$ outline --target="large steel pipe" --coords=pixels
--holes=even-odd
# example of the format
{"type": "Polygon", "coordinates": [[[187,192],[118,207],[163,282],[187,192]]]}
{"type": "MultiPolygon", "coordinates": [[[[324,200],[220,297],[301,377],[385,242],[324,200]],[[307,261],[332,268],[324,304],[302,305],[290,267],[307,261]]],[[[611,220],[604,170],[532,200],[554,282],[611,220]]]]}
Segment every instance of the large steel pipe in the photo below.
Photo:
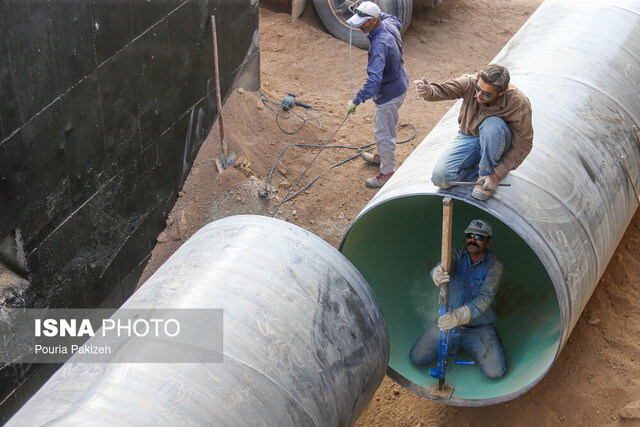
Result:
{"type": "Polygon", "coordinates": [[[427,369],[410,364],[409,350],[427,324],[437,318],[437,292],[427,273],[440,259],[442,196],[454,196],[453,245],[464,245],[463,230],[472,218],[484,218],[492,221],[495,239],[492,249],[505,264],[505,273],[497,299],[497,326],[506,350],[508,371],[501,380],[488,380],[474,366],[454,366],[445,380],[456,388],[449,404],[464,406],[489,405],[517,397],[538,383],[552,366],[587,303],[638,206],[631,180],[639,188],[640,148],[634,130],[640,120],[640,2],[626,0],[594,1],[546,0],[493,61],[509,67],[513,82],[529,97],[533,107],[534,148],[523,164],[504,179],[512,187],[500,187],[488,202],[479,202],[470,197],[470,187],[458,187],[446,192],[430,184],[432,167],[443,148],[456,135],[460,102],[455,105],[358,216],[343,239],[341,249],[371,285],[379,301],[389,328],[391,342],[390,377],[420,396],[438,400],[429,392],[436,381],[428,375],[427,369]]]}
{"type": "MultiPolygon", "coordinates": [[[[235,216],[213,222],[192,236],[121,308],[220,308],[224,310],[224,361],[220,363],[195,364],[145,363],[74,363],[75,356],[58,371],[28,403],[10,420],[9,425],[41,425],[52,422],[68,425],[194,425],[317,426],[352,425],[372,397],[384,376],[389,356],[387,328],[373,293],[357,270],[336,250],[318,237],[292,224],[260,216],[235,216]]],[[[204,347],[196,336],[184,346],[204,347]]],[[[133,347],[126,350],[134,354],[145,349],[133,347]]],[[[170,342],[165,351],[175,351],[175,345],[170,342]]]]}

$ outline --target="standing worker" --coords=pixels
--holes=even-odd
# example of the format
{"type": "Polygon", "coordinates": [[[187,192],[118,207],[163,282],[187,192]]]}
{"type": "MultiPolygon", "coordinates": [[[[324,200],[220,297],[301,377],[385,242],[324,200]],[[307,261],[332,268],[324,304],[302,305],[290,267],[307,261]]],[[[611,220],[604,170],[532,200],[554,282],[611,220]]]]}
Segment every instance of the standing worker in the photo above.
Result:
{"type": "Polygon", "coordinates": [[[425,330],[414,345],[410,352],[412,362],[419,365],[427,365],[437,361],[439,356],[440,332],[463,326],[460,330],[460,347],[468,351],[476,360],[482,371],[487,377],[495,379],[502,377],[507,369],[503,345],[493,324],[496,318],[494,310],[495,298],[503,272],[503,266],[498,257],[488,250],[492,242],[492,228],[486,221],[474,219],[465,230],[466,236],[466,246],[451,250],[451,276],[438,264],[431,272],[432,279],[437,287],[449,282],[449,304],[454,310],[442,316],[425,330]]]}
{"type": "Polygon", "coordinates": [[[529,100],[518,88],[509,84],[510,76],[506,67],[495,64],[489,64],[478,73],[471,75],[465,75],[440,83],[429,83],[424,79],[414,82],[417,94],[428,101],[463,99],[458,119],[460,129],[452,144],[448,145],[437,161],[432,174],[432,180],[435,185],[442,188],[450,188],[451,182],[462,181],[471,181],[478,177],[471,196],[479,200],[486,200],[490,198],[502,178],[520,165],[532,149],[533,141],[532,112],[529,100]]]}
{"type": "Polygon", "coordinates": [[[378,6],[370,1],[364,1],[356,9],[356,13],[346,22],[353,27],[358,28],[363,32],[367,34],[370,42],[367,68],[368,78],[354,98],[347,103],[348,113],[353,114],[359,104],[371,98],[376,105],[374,120],[374,133],[378,154],[373,155],[367,152],[361,155],[366,162],[376,165],[380,165],[380,172],[376,177],[368,178],[365,182],[367,187],[374,188],[381,188],[395,172],[396,162],[396,128],[399,118],[399,109],[403,102],[409,83],[408,75],[404,67],[404,61],[402,51],[403,44],[400,34],[402,23],[398,18],[390,14],[382,13],[378,6]]]}

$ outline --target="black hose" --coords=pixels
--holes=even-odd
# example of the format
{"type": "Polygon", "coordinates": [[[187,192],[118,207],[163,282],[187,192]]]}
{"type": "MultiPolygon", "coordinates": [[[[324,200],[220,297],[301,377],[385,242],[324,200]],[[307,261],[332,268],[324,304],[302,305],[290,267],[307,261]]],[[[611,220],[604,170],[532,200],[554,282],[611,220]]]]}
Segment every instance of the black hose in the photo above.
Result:
{"type": "MultiPolygon", "coordinates": [[[[287,198],[291,192],[300,181],[303,177],[306,172],[311,166],[338,131],[343,125],[349,117],[349,112],[347,114],[341,123],[332,134],[313,159],[309,163],[296,182],[278,205],[274,211],[272,217],[274,217],[282,204],[286,201],[291,200],[287,198]]],[[[283,150],[274,163],[271,170],[269,175],[269,179],[267,183],[267,192],[270,187],[270,180],[277,161],[280,157],[284,150],[283,150]]]]}
{"type": "MultiPolygon", "coordinates": [[[[330,170],[347,162],[361,155],[361,153],[373,149],[376,144],[375,142],[356,147],[341,145],[327,145],[346,121],[348,117],[348,114],[342,122],[329,138],[326,143],[322,145],[314,144],[289,144],[282,150],[276,158],[271,168],[266,185],[266,193],[268,197],[272,176],[278,161],[287,150],[292,147],[322,148],[307,166],[298,179],[276,208],[272,216],[273,218],[281,206],[295,197],[301,192],[305,190],[318,180],[322,175],[330,170]],[[356,150],[361,150],[358,153],[332,165],[323,171],[307,184],[290,196],[289,196],[307,171],[320,154],[326,148],[334,148],[356,150]]],[[[396,142],[396,145],[408,142],[415,138],[417,134],[417,129],[414,124],[407,123],[396,126],[396,130],[409,126],[413,128],[414,132],[412,136],[404,140],[396,142]]]]}

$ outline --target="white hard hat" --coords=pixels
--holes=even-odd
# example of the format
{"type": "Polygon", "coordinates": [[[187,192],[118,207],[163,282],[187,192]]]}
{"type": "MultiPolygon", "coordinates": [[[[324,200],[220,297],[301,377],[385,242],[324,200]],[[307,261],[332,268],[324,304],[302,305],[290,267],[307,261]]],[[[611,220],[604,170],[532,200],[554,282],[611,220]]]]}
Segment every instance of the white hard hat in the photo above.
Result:
{"type": "Polygon", "coordinates": [[[357,28],[363,25],[367,20],[380,17],[381,11],[377,4],[370,1],[365,1],[360,4],[356,9],[356,13],[346,22],[350,25],[357,28]]]}

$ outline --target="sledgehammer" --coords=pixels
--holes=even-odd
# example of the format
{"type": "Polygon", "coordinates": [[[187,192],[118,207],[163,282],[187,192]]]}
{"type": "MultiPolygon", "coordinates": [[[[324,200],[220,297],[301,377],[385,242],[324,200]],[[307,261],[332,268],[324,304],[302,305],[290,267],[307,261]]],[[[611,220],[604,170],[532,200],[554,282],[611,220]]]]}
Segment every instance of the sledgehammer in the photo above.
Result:
{"type": "Polygon", "coordinates": [[[228,153],[227,145],[224,133],[222,104],[221,100],[220,85],[219,59],[216,27],[215,20],[215,16],[211,15],[212,34],[214,55],[214,65],[217,109],[220,132],[222,155],[215,160],[218,171],[221,173],[226,169],[234,165],[237,158],[235,153],[228,153]]]}

